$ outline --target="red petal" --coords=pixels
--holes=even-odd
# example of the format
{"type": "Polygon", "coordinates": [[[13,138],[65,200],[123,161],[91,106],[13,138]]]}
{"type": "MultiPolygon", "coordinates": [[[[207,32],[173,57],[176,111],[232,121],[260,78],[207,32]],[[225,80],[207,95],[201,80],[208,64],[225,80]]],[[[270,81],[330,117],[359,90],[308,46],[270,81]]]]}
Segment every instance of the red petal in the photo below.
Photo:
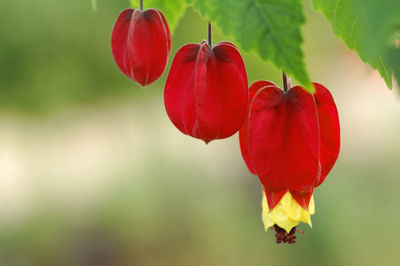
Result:
{"type": "Polygon", "coordinates": [[[290,190],[292,194],[303,195],[313,187],[320,174],[319,157],[319,143],[318,124],[315,103],[312,95],[299,87],[294,87],[287,94],[278,88],[269,86],[259,91],[255,96],[252,103],[249,118],[249,150],[255,171],[264,186],[265,190],[276,192],[286,189],[290,190]]]}
{"type": "Polygon", "coordinates": [[[335,163],[338,157],[340,148],[340,128],[338,114],[336,106],[332,96],[326,88],[320,84],[314,83],[316,89],[316,93],[314,95],[315,100],[318,114],[320,134],[321,141],[320,145],[321,161],[321,175],[315,186],[319,186],[323,182],[335,163]]]}
{"type": "Polygon", "coordinates": [[[185,134],[191,135],[194,130],[196,122],[196,115],[194,106],[195,98],[194,87],[193,89],[196,62],[199,51],[201,47],[199,44],[189,44],[182,47],[177,53],[174,58],[166,83],[164,95],[164,100],[167,113],[170,119],[179,130],[185,134]]]}
{"type": "Polygon", "coordinates": [[[281,199],[285,194],[288,190],[286,189],[284,189],[280,191],[273,191],[264,189],[265,194],[267,199],[269,210],[271,210],[278,204],[281,199]]]}
{"type": "Polygon", "coordinates": [[[305,209],[308,210],[310,200],[312,196],[314,187],[312,187],[308,189],[303,191],[290,191],[290,192],[293,197],[299,204],[301,206],[305,209]]]}
{"type": "Polygon", "coordinates": [[[122,11],[119,16],[113,29],[111,41],[112,52],[115,61],[120,70],[127,76],[134,80],[132,71],[131,70],[130,62],[128,54],[128,34],[132,16],[134,9],[127,9],[122,11]]]}
{"type": "MultiPolygon", "coordinates": [[[[241,152],[243,158],[249,170],[252,174],[255,174],[254,167],[251,161],[251,159],[248,150],[248,114],[243,125],[239,131],[239,137],[241,152]]],[[[249,115],[250,106],[254,96],[260,89],[269,86],[277,86],[273,83],[268,81],[258,81],[254,83],[253,83],[249,90],[248,112],[249,115]]]]}
{"type": "Polygon", "coordinates": [[[227,138],[237,132],[243,124],[247,112],[248,94],[248,84],[246,70],[241,56],[236,47],[230,43],[225,42],[216,45],[213,49],[213,52],[206,62],[204,72],[202,72],[201,63],[198,64],[196,91],[197,97],[196,101],[197,107],[200,132],[201,137],[206,141],[217,139],[227,138]]]}
{"type": "Polygon", "coordinates": [[[184,133],[208,142],[212,140],[226,138],[234,134],[242,125],[246,115],[248,96],[248,90],[247,77],[244,64],[239,52],[233,44],[224,42],[216,45],[212,50],[205,41],[199,47],[188,45],[179,50],[174,59],[166,84],[164,97],[167,113],[174,124],[184,133]]]}
{"type": "Polygon", "coordinates": [[[130,62],[132,69],[133,77],[136,81],[145,86],[153,82],[159,78],[164,71],[170,51],[171,43],[170,31],[163,15],[160,11],[153,9],[149,9],[143,12],[136,10],[133,15],[128,37],[128,47],[130,62]]]}

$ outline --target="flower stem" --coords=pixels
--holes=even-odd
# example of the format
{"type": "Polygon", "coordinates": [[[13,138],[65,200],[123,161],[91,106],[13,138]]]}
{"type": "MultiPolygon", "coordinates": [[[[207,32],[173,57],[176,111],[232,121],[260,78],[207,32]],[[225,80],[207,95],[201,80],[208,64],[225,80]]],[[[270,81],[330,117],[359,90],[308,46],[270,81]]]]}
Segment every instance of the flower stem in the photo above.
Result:
{"type": "Polygon", "coordinates": [[[208,25],[208,43],[211,49],[212,45],[212,26],[209,20],[208,25]]]}
{"type": "Polygon", "coordinates": [[[140,0],[140,10],[143,11],[144,9],[143,0],[140,0]]]}
{"type": "Polygon", "coordinates": [[[283,88],[285,93],[288,92],[288,83],[286,74],[283,70],[282,74],[283,78],[283,88]]]}

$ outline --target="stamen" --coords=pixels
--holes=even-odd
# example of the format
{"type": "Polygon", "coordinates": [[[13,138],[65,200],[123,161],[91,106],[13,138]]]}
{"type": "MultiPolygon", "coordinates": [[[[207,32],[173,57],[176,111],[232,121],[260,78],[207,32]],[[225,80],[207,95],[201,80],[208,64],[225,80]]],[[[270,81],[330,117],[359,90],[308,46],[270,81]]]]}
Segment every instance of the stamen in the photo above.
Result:
{"type": "Polygon", "coordinates": [[[295,236],[296,231],[300,233],[304,234],[304,231],[302,231],[295,228],[297,227],[293,227],[289,233],[288,233],[282,228],[275,224],[272,228],[276,231],[275,238],[276,236],[276,243],[278,244],[283,242],[284,243],[292,244],[296,243],[296,234],[295,236]]]}

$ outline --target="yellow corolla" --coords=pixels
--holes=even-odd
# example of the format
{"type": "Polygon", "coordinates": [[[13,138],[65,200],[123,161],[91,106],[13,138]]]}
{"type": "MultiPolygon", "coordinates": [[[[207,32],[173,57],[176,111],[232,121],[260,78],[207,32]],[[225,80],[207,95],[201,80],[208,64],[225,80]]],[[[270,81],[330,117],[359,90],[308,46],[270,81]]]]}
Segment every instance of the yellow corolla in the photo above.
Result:
{"type": "Polygon", "coordinates": [[[309,224],[312,228],[311,219],[311,215],[315,214],[315,209],[314,200],[313,196],[311,197],[308,210],[306,210],[300,206],[300,205],[292,196],[289,191],[284,195],[276,206],[270,211],[268,205],[267,199],[263,190],[262,209],[262,218],[266,232],[270,227],[276,225],[284,229],[288,233],[296,226],[301,222],[309,224]]]}

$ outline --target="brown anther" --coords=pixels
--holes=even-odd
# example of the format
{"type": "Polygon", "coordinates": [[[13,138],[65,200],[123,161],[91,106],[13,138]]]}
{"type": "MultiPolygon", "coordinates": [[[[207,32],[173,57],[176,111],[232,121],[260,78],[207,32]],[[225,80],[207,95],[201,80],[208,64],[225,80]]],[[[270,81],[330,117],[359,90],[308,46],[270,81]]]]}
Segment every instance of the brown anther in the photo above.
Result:
{"type": "Polygon", "coordinates": [[[282,228],[277,225],[275,225],[272,227],[276,232],[275,236],[276,238],[276,243],[278,244],[283,242],[284,243],[292,244],[296,243],[296,234],[295,236],[296,231],[300,233],[304,234],[304,231],[302,231],[295,228],[297,227],[293,227],[289,233],[288,233],[282,228]]]}

